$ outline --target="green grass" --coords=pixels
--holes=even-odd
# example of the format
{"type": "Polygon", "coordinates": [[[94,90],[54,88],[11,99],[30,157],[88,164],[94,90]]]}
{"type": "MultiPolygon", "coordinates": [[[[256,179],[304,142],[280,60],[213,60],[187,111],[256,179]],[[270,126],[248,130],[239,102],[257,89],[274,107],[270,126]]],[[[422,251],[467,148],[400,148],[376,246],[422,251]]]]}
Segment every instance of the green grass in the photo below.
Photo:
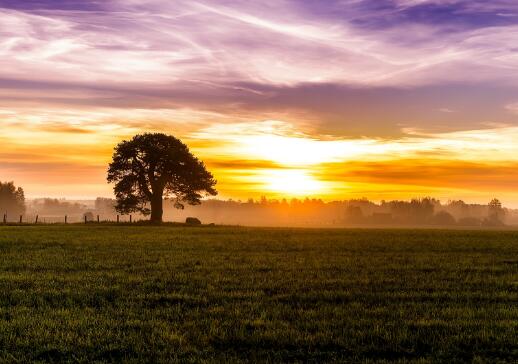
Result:
{"type": "Polygon", "coordinates": [[[0,362],[236,362],[240,361],[299,362],[343,361],[354,362],[518,362],[518,232],[395,230],[326,230],[181,227],[56,225],[50,226],[0,227],[0,362]]]}

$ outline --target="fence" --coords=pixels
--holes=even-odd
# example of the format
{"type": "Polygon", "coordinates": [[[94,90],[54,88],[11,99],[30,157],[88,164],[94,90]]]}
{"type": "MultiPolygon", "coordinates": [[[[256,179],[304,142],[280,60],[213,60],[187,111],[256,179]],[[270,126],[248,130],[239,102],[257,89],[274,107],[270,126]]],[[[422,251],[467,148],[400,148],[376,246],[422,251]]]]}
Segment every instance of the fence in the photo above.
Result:
{"type": "Polygon", "coordinates": [[[133,218],[133,215],[122,215],[110,216],[110,218],[102,218],[101,215],[92,216],[74,215],[10,215],[4,212],[2,222],[4,224],[56,224],[61,223],[65,224],[72,223],[83,223],[87,224],[96,223],[131,223],[139,221],[133,218]]]}

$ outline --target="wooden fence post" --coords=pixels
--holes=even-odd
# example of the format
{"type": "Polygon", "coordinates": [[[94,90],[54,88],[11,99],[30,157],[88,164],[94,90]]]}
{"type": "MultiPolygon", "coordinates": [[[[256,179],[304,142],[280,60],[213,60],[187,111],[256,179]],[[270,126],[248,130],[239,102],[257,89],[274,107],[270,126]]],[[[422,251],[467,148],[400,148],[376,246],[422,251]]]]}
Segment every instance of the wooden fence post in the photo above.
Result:
{"type": "Polygon", "coordinates": [[[35,222],[35,224],[38,224],[38,217],[40,216],[36,215],[35,222]]]}
{"type": "Polygon", "coordinates": [[[20,215],[19,223],[21,224],[23,220],[23,215],[20,215]]]}
{"type": "Polygon", "coordinates": [[[100,217],[101,216],[97,215],[97,223],[101,222],[100,221],[100,217]]]}
{"type": "Polygon", "coordinates": [[[129,222],[132,223],[132,215],[129,215],[129,222]]]}
{"type": "Polygon", "coordinates": [[[118,224],[119,222],[119,215],[117,215],[117,220],[116,220],[118,224]]]}
{"type": "Polygon", "coordinates": [[[85,213],[84,218],[84,223],[87,224],[87,217],[85,213]]]}
{"type": "Polygon", "coordinates": [[[7,213],[5,213],[3,217],[3,223],[6,224],[7,222],[7,213]]]}
{"type": "Polygon", "coordinates": [[[65,215],[65,219],[64,220],[65,224],[67,224],[67,215],[65,215]]]}

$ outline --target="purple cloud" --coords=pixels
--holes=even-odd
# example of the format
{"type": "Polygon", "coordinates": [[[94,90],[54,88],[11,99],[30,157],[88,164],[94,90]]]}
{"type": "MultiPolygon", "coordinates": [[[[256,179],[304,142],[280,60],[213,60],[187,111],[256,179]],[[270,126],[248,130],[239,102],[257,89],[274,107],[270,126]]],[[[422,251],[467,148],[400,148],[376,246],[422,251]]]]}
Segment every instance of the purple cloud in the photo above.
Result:
{"type": "Polygon", "coordinates": [[[65,0],[61,1],[51,0],[25,0],[21,1],[17,0],[0,0],[0,8],[13,9],[25,11],[40,11],[44,10],[47,11],[51,10],[76,11],[94,11],[101,10],[104,1],[86,0],[65,0]]]}
{"type": "Polygon", "coordinates": [[[518,34],[518,5],[513,1],[397,0],[264,1],[193,1],[179,0],[174,2],[121,0],[97,1],[7,1],[0,1],[0,106],[34,104],[76,107],[105,107],[126,109],[189,108],[226,113],[232,118],[243,113],[276,114],[289,110],[313,120],[324,130],[354,135],[394,134],[405,126],[435,129],[468,129],[489,122],[512,123],[515,116],[504,108],[518,99],[517,83],[518,53],[514,42],[518,34]],[[454,109],[457,113],[443,113],[440,109],[454,109]]]}

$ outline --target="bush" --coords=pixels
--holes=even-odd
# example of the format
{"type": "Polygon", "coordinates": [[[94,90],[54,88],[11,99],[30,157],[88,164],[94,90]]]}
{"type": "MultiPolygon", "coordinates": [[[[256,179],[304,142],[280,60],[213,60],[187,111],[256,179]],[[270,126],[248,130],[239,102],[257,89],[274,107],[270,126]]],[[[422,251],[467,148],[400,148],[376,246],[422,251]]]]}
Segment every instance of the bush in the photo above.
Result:
{"type": "Polygon", "coordinates": [[[189,225],[201,225],[201,221],[197,218],[193,217],[187,217],[185,222],[189,225]]]}

